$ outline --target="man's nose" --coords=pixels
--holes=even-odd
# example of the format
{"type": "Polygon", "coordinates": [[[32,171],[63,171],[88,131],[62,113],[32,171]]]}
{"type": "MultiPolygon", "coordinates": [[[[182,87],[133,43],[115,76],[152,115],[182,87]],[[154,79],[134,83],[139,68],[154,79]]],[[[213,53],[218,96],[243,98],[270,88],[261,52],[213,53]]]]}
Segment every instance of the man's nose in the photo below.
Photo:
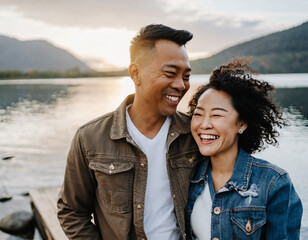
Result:
{"type": "Polygon", "coordinates": [[[172,87],[178,90],[178,91],[182,91],[186,89],[186,88],[183,78],[179,76],[179,77],[176,78],[173,83],[172,87]]]}

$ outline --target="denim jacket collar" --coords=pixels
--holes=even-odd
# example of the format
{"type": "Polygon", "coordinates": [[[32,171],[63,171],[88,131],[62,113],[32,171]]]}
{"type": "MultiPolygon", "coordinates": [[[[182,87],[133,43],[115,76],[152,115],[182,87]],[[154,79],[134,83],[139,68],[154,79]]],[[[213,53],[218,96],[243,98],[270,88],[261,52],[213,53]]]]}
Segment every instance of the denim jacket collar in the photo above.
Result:
{"type": "Polygon", "coordinates": [[[201,162],[200,166],[197,171],[194,177],[191,181],[193,183],[199,183],[201,181],[205,181],[207,177],[207,171],[210,163],[210,159],[209,157],[205,157],[203,161],[201,162]]]}
{"type": "Polygon", "coordinates": [[[236,189],[242,190],[246,191],[248,187],[249,179],[251,175],[252,157],[250,154],[242,149],[239,149],[239,151],[235,165],[233,171],[231,179],[228,182],[229,185],[234,187],[236,189]]]}
{"type": "MultiPolygon", "coordinates": [[[[252,158],[251,155],[242,149],[239,149],[239,151],[233,171],[231,179],[226,183],[227,186],[232,187],[239,190],[243,190],[246,191],[248,187],[249,180],[251,173],[252,158]]],[[[207,170],[209,166],[210,161],[210,157],[205,157],[204,161],[201,163],[200,167],[196,173],[195,176],[191,182],[193,183],[197,183],[201,181],[202,180],[206,180],[207,170]]]]}
{"type": "MultiPolygon", "coordinates": [[[[111,128],[110,135],[111,139],[115,140],[118,139],[125,138],[129,136],[126,124],[126,108],[128,105],[133,103],[135,94],[132,94],[128,96],[116,110],[114,113],[114,119],[111,128]]],[[[171,118],[172,119],[171,124],[171,128],[176,132],[179,134],[186,134],[190,132],[190,124],[187,124],[183,119],[180,113],[176,112],[171,118]]]]}

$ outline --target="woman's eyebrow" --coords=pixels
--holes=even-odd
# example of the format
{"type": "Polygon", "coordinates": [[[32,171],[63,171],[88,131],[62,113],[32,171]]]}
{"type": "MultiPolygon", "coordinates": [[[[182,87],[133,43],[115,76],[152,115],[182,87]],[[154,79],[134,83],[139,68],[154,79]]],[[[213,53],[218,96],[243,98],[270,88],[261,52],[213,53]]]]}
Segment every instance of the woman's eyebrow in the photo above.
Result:
{"type": "MultiPolygon", "coordinates": [[[[216,110],[225,111],[223,112],[227,112],[229,111],[223,108],[217,107],[215,107],[211,109],[212,111],[216,110]]],[[[205,111],[205,109],[203,107],[199,106],[197,106],[196,109],[200,110],[205,111]]]]}
{"type": "Polygon", "coordinates": [[[218,110],[226,112],[227,112],[229,111],[223,108],[217,107],[210,109],[213,111],[214,110],[218,110]]]}
{"type": "Polygon", "coordinates": [[[197,106],[196,105],[196,109],[204,111],[205,109],[203,107],[197,106]]]}

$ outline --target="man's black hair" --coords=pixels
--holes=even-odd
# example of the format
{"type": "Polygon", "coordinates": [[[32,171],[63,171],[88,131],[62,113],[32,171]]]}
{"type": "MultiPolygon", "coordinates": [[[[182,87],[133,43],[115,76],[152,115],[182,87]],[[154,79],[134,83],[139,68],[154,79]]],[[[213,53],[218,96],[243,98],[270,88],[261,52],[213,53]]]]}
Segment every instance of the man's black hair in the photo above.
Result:
{"type": "Polygon", "coordinates": [[[184,45],[193,38],[193,34],[188,31],[184,30],[177,30],[162,24],[150,24],[140,29],[137,35],[132,39],[130,48],[130,52],[131,62],[135,60],[139,53],[143,49],[151,49],[155,46],[155,42],[159,40],[168,40],[174,42],[180,46],[184,45]]]}

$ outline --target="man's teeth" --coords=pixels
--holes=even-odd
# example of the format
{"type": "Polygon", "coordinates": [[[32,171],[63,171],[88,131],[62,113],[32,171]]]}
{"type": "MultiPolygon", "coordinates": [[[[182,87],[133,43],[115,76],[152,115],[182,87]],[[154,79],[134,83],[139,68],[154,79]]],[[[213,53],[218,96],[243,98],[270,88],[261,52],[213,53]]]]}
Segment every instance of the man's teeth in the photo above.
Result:
{"type": "Polygon", "coordinates": [[[176,101],[175,102],[179,100],[179,97],[172,96],[168,95],[166,95],[166,98],[172,101],[176,101]]]}
{"type": "Polygon", "coordinates": [[[210,135],[200,134],[200,138],[204,140],[214,140],[219,138],[219,136],[215,135],[210,135]]]}

